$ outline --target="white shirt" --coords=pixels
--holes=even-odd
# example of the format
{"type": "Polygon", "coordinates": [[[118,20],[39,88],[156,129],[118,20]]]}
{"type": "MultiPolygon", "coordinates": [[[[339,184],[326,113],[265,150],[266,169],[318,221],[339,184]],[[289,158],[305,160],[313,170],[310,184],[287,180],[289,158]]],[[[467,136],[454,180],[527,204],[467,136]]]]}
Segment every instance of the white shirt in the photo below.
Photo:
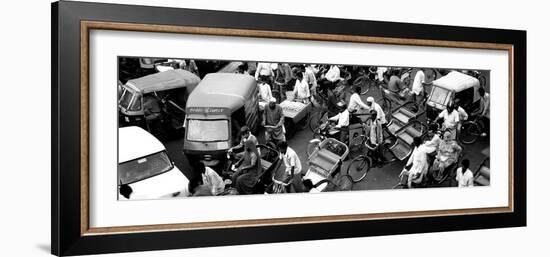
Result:
{"type": "Polygon", "coordinates": [[[427,141],[423,144],[425,147],[427,153],[432,153],[438,149],[440,142],[441,144],[441,139],[439,135],[435,133],[431,140],[427,141]]]}
{"type": "Polygon", "coordinates": [[[481,105],[482,110],[481,115],[483,115],[485,117],[490,118],[490,97],[489,93],[486,92],[484,96],[482,96],[481,101],[481,105]]]}
{"type": "Polygon", "coordinates": [[[259,89],[260,101],[269,102],[271,98],[273,98],[271,89],[268,83],[260,83],[259,85],[259,89]]]}
{"type": "Polygon", "coordinates": [[[209,167],[205,167],[205,172],[202,176],[203,184],[209,188],[210,188],[212,195],[217,195],[223,191],[225,187],[225,185],[222,179],[214,170],[209,167]]]}
{"type": "Polygon", "coordinates": [[[287,147],[287,151],[286,152],[283,156],[283,160],[285,167],[286,167],[285,172],[289,174],[291,173],[291,168],[295,166],[294,173],[294,174],[298,174],[301,172],[302,168],[301,163],[298,156],[294,150],[289,147],[287,147]]]}
{"type": "Polygon", "coordinates": [[[377,77],[378,81],[382,82],[384,81],[384,77],[383,74],[389,69],[386,67],[378,67],[376,73],[377,73],[377,77]]]}
{"type": "Polygon", "coordinates": [[[459,113],[455,110],[454,110],[450,113],[448,113],[447,108],[440,113],[438,117],[444,119],[443,126],[446,128],[455,128],[459,121],[460,121],[460,117],[459,113]]]}
{"type": "Polygon", "coordinates": [[[343,127],[347,127],[349,124],[349,120],[350,114],[349,116],[349,112],[347,109],[342,112],[330,118],[330,120],[335,121],[337,121],[337,123],[336,127],[340,128],[343,127]]]}
{"type": "Polygon", "coordinates": [[[381,124],[386,124],[387,122],[386,117],[385,119],[385,114],[381,106],[375,102],[373,102],[371,107],[369,109],[368,107],[366,108],[370,111],[372,110],[376,111],[377,115],[377,119],[379,120],[381,124]]]}
{"type": "Polygon", "coordinates": [[[420,147],[415,147],[415,148],[409,158],[406,165],[407,166],[412,164],[411,169],[408,171],[416,176],[419,174],[424,174],[428,171],[427,151],[426,147],[423,145],[418,146],[420,147]]]}
{"type": "Polygon", "coordinates": [[[423,83],[425,83],[425,75],[423,71],[422,70],[418,70],[416,73],[413,83],[412,88],[412,93],[418,95],[424,91],[423,83]]]}
{"type": "Polygon", "coordinates": [[[340,70],[336,65],[332,65],[325,75],[325,78],[330,81],[333,82],[335,82],[342,79],[340,76],[340,70]]]}
{"type": "Polygon", "coordinates": [[[468,115],[466,111],[461,107],[459,106],[457,109],[458,114],[459,112],[459,117],[461,121],[466,121],[468,119],[468,115]]]}
{"type": "Polygon", "coordinates": [[[297,99],[309,99],[310,95],[309,86],[306,79],[305,78],[301,81],[297,80],[296,81],[293,92],[297,99]]]}
{"type": "Polygon", "coordinates": [[[316,75],[315,77],[315,72],[311,66],[309,66],[305,68],[305,76],[303,76],[307,79],[307,83],[310,85],[314,88],[317,86],[316,75]]]}
{"type": "Polygon", "coordinates": [[[271,67],[271,63],[258,63],[255,74],[256,81],[258,79],[260,75],[273,76],[273,71],[271,67]]]}
{"type": "Polygon", "coordinates": [[[350,98],[348,106],[349,110],[353,110],[358,111],[362,108],[365,109],[369,109],[369,108],[361,99],[359,95],[360,94],[355,93],[351,95],[350,98]]]}
{"type": "Polygon", "coordinates": [[[464,173],[462,172],[463,168],[461,167],[457,169],[456,174],[456,180],[458,183],[458,187],[473,187],[474,185],[473,180],[474,182],[472,170],[468,169],[464,173]]]}

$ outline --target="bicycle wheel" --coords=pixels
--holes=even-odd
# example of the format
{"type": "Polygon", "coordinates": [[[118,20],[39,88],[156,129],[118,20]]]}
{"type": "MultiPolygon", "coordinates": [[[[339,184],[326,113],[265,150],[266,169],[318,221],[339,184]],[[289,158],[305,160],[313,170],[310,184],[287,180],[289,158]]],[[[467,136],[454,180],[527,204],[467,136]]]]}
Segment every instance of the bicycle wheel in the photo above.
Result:
{"type": "Polygon", "coordinates": [[[406,189],[409,187],[405,184],[399,183],[394,186],[393,187],[392,189],[406,189]]]}
{"type": "Polygon", "coordinates": [[[346,175],[341,175],[335,183],[339,191],[351,191],[353,187],[354,182],[351,177],[352,176],[346,175]]]}
{"type": "Polygon", "coordinates": [[[464,144],[470,144],[474,143],[481,134],[482,133],[481,128],[476,122],[470,121],[465,123],[464,123],[461,128],[460,132],[458,136],[460,142],[464,144]]]}
{"type": "Polygon", "coordinates": [[[381,150],[383,160],[383,164],[391,163],[392,162],[397,160],[396,156],[393,153],[390,149],[390,147],[388,143],[385,143],[382,145],[378,147],[382,147],[382,152],[381,150]]]}
{"type": "Polygon", "coordinates": [[[350,152],[351,152],[353,148],[353,151],[361,149],[365,140],[365,135],[359,135],[357,136],[349,139],[349,144],[350,152]]]}
{"type": "Polygon", "coordinates": [[[346,174],[351,177],[352,181],[354,182],[358,182],[362,180],[366,177],[366,175],[372,164],[372,161],[369,156],[361,155],[356,157],[350,162],[350,163],[347,169],[347,170],[346,174]]]}
{"type": "Polygon", "coordinates": [[[307,150],[307,153],[308,157],[312,155],[314,151],[318,149],[321,142],[322,141],[317,139],[315,140],[311,140],[308,144],[306,152],[307,150]]]}
{"type": "Polygon", "coordinates": [[[392,106],[391,102],[388,98],[384,97],[381,101],[382,101],[380,105],[382,109],[386,116],[386,120],[390,120],[391,118],[392,106]]]}

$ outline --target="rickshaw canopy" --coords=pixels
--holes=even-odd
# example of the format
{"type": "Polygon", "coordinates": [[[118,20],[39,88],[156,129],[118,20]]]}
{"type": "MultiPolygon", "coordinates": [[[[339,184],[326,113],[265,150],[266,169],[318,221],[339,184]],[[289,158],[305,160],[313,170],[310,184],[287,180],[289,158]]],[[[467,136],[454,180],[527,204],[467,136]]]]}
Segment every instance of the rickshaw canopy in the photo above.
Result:
{"type": "Polygon", "coordinates": [[[213,107],[226,108],[233,111],[245,105],[245,101],[255,92],[257,86],[254,77],[246,74],[226,73],[211,73],[206,75],[200,83],[190,95],[187,103],[186,108],[201,107],[213,107]]]}
{"type": "Polygon", "coordinates": [[[189,93],[200,83],[200,78],[196,75],[186,70],[177,69],[175,70],[170,70],[157,73],[145,76],[140,78],[130,80],[125,84],[129,87],[140,93],[144,94],[152,92],[170,90],[170,89],[181,88],[186,87],[189,93]]]}
{"type": "Polygon", "coordinates": [[[136,126],[127,127],[119,128],[119,149],[118,153],[119,163],[123,163],[132,160],[165,150],[164,146],[161,142],[148,132],[141,128],[136,126]]]}
{"type": "Polygon", "coordinates": [[[480,87],[480,83],[478,79],[460,72],[455,71],[451,71],[450,73],[438,79],[433,81],[433,85],[457,92],[460,92],[466,89],[473,87],[475,91],[480,87]]]}

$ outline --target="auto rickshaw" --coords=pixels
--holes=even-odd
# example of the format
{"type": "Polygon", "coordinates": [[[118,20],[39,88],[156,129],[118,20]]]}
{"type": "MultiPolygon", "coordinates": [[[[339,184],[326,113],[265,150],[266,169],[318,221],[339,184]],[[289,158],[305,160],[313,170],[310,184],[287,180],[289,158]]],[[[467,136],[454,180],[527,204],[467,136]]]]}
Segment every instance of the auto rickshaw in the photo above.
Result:
{"type": "Polygon", "coordinates": [[[480,106],[480,96],[478,90],[480,87],[480,83],[478,79],[460,72],[453,71],[438,79],[433,81],[433,85],[428,97],[426,112],[428,120],[434,120],[440,112],[444,110],[449,103],[453,103],[458,99],[462,108],[468,113],[471,113],[477,110],[480,106]]]}
{"type": "Polygon", "coordinates": [[[186,107],[187,116],[185,122],[186,129],[183,150],[189,159],[200,160],[208,166],[217,166],[221,160],[225,160],[225,154],[228,149],[238,143],[240,139],[240,128],[246,124],[254,132],[258,129],[260,114],[258,104],[258,91],[256,81],[253,77],[247,74],[225,73],[210,73],[205,76],[189,97],[186,107]]]}
{"type": "Polygon", "coordinates": [[[122,90],[119,100],[119,126],[122,127],[136,125],[146,129],[153,134],[157,134],[163,132],[157,130],[153,124],[160,124],[162,129],[168,128],[178,130],[183,128],[185,115],[185,105],[189,95],[198,84],[200,80],[198,76],[188,71],[187,70],[171,70],[149,75],[136,79],[129,80],[126,84],[122,85],[122,90]]]}

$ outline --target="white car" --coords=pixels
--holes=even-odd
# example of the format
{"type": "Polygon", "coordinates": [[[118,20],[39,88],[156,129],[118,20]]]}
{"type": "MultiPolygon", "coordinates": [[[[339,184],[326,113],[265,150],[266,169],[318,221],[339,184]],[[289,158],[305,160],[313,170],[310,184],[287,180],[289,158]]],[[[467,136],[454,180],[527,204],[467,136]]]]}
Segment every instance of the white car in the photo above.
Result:
{"type": "Polygon", "coordinates": [[[163,144],[150,133],[139,127],[133,126],[127,127],[119,128],[118,175],[118,200],[152,199],[182,197],[188,196],[188,186],[189,180],[174,164],[170,159],[163,144]]]}

